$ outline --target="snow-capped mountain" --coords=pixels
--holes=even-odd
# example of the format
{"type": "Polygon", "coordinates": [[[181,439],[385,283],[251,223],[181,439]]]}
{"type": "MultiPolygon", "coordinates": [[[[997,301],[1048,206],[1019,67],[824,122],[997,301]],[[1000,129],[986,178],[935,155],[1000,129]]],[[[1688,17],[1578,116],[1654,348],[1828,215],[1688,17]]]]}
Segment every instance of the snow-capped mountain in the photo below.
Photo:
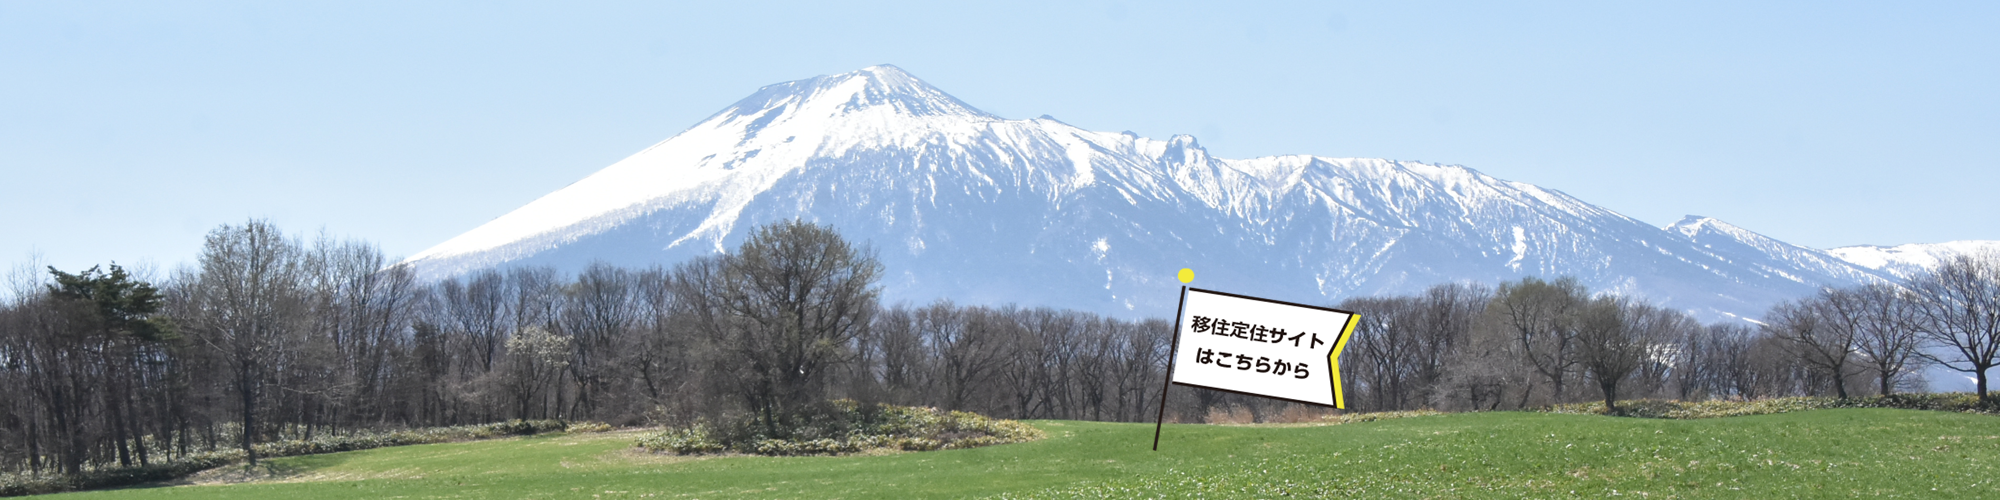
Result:
{"type": "Polygon", "coordinates": [[[1012,121],[980,111],[894,67],[884,66],[768,86],[671,138],[409,259],[422,275],[437,278],[494,266],[549,265],[572,271],[595,259],[622,265],[668,264],[733,248],[756,225],[795,217],[832,225],[849,239],[872,244],[890,273],[884,284],[887,299],[1060,306],[1127,316],[1167,316],[1177,300],[1177,269],[1195,268],[1196,286],[1306,303],[1330,303],[1350,296],[1408,292],[1448,280],[1492,283],[1524,276],[1575,275],[1595,290],[1641,296],[1709,318],[1756,317],[1772,302],[1811,293],[1820,284],[1843,285],[1894,276],[1881,268],[1854,265],[1827,252],[1791,245],[1712,219],[1691,217],[1664,229],[1554,191],[1492,177],[1464,167],[1389,160],[1296,155],[1236,160],[1211,157],[1191,135],[1157,139],[1077,128],[1050,117],[1012,121]]]}
{"type": "Polygon", "coordinates": [[[1896,246],[1879,246],[1867,245],[1832,248],[1829,253],[1855,265],[1889,274],[1903,279],[1936,267],[1945,260],[1960,254],[1978,255],[1983,254],[2000,255],[2000,241],[1967,240],[1928,244],[1908,244],[1896,246]]]}

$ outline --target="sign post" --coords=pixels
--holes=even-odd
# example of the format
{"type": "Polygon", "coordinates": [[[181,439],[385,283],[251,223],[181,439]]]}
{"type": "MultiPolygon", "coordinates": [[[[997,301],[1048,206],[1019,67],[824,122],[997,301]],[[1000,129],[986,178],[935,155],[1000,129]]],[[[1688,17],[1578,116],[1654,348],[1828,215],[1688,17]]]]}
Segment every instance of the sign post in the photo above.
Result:
{"type": "Polygon", "coordinates": [[[1174,385],[1191,386],[1344,409],[1344,396],[1338,368],[1338,357],[1360,318],[1352,312],[1194,288],[1184,287],[1175,325],[1174,349],[1170,359],[1168,386],[1163,387],[1154,445],[1156,451],[1163,421],[1167,387],[1174,385]]]}

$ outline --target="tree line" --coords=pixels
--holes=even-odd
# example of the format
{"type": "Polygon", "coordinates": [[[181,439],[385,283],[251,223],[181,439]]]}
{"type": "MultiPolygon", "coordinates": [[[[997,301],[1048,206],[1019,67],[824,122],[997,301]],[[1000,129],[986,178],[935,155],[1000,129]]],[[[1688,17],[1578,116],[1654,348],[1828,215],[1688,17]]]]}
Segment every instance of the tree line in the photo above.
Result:
{"type": "Polygon", "coordinates": [[[1163,320],[1132,321],[1049,308],[879,304],[880,265],[868,250],[852,245],[828,228],[793,221],[764,227],[734,252],[671,266],[629,269],[596,263],[569,277],[544,266],[489,270],[426,284],[367,242],[289,236],[267,222],[253,221],[212,230],[196,262],[156,277],[120,268],[16,273],[10,297],[0,307],[0,470],[58,474],[152,463],[223,448],[243,448],[254,461],[254,443],[374,429],[472,424],[514,419],[590,420],[621,424],[674,424],[752,414],[776,428],[800,409],[832,397],[961,409],[1012,417],[1135,420],[1156,397],[1167,348],[1163,320]]]}
{"type": "MultiPolygon", "coordinates": [[[[210,231],[197,261],[159,276],[118,268],[19,274],[0,312],[0,470],[53,474],[143,464],[224,448],[243,448],[254,462],[254,443],[365,430],[471,424],[514,419],[593,420],[628,426],[746,418],[777,434],[812,405],[835,398],[973,411],[999,417],[1145,421],[1159,408],[1173,328],[1169,319],[1129,320],[1061,309],[957,304],[882,304],[878,284],[884,270],[870,250],[846,241],[830,228],[793,220],[758,228],[733,252],[638,270],[595,263],[570,276],[542,266],[487,270],[426,284],[367,242],[294,236],[255,220],[210,231]]],[[[1341,363],[1352,409],[1512,409],[1586,400],[1750,398],[1918,389],[1917,369],[1930,362],[1981,374],[2000,350],[2000,273],[1991,260],[1961,258],[1910,282],[1831,290],[1774,307],[1761,326],[1745,322],[1702,325],[1683,313],[1634,299],[1591,293],[1571,279],[1523,279],[1496,287],[1448,283],[1411,296],[1353,298],[1335,305],[1363,317],[1341,363]]],[[[1167,403],[1170,418],[1181,421],[1274,420],[1315,416],[1321,409],[1208,390],[1176,387],[1167,403]]]]}
{"type": "Polygon", "coordinates": [[[1727,321],[1704,325],[1687,314],[1628,297],[1592,293],[1571,277],[1547,281],[1530,277],[1492,287],[1447,283],[1410,296],[1354,298],[1337,305],[1359,313],[1362,319],[1341,365],[1362,408],[1381,411],[1432,408],[1455,410],[1517,409],[1597,399],[1615,412],[1617,399],[1744,400],[1797,395],[1854,396],[1925,390],[1922,368],[1939,365],[1972,378],[1982,399],[1988,396],[1987,370],[2000,362],[2000,258],[1964,255],[1945,260],[1937,268],[1899,283],[1880,281],[1844,288],[1822,288],[1816,294],[1776,304],[1758,321],[1727,321]]]}

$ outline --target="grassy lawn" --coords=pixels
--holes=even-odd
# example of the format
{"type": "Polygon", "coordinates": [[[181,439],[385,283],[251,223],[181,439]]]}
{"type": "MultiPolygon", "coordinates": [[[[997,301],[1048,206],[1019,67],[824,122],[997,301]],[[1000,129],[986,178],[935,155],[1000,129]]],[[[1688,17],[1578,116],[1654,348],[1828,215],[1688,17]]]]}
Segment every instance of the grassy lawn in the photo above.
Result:
{"type": "Polygon", "coordinates": [[[1051,436],[1038,442],[966,450],[843,457],[669,457],[632,452],[633,433],[573,434],[403,447],[269,460],[269,471],[278,478],[231,484],[198,484],[65,494],[75,498],[272,498],[290,500],[325,498],[671,498],[1196,497],[1267,497],[1514,498],[1636,496],[1654,498],[2000,497],[2000,418],[1957,413],[1880,409],[1844,409],[1700,420],[1663,420],[1534,413],[1454,414],[1332,426],[1242,426],[1168,425],[1159,452],[1150,452],[1153,425],[1055,421],[1032,422],[1051,436]]]}

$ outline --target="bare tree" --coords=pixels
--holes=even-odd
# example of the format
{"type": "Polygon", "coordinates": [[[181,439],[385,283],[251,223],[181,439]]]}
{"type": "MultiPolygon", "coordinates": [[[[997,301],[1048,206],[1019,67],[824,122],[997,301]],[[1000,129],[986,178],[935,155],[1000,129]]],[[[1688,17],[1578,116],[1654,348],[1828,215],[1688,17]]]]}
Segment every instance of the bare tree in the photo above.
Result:
{"type": "Polygon", "coordinates": [[[916,404],[924,398],[922,393],[930,372],[930,358],[926,356],[920,325],[919,313],[899,304],[877,314],[870,330],[871,345],[879,366],[875,372],[885,399],[896,404],[916,404]]]}
{"type": "Polygon", "coordinates": [[[1075,383],[1079,406],[1078,417],[1094,420],[1104,420],[1106,405],[1110,402],[1112,388],[1109,382],[1116,364],[1112,357],[1117,353],[1117,321],[1101,317],[1081,322],[1080,339],[1074,344],[1078,349],[1068,378],[1075,383]]]}
{"type": "Polygon", "coordinates": [[[598,408],[615,375],[618,341],[637,320],[639,309],[630,273],[602,262],[594,262],[578,275],[575,283],[566,288],[560,319],[563,333],[572,336],[573,359],[568,365],[572,378],[577,384],[576,401],[581,407],[579,414],[587,418],[600,418],[598,408]]]}
{"type": "Polygon", "coordinates": [[[507,330],[516,332],[533,327],[548,328],[554,326],[560,303],[561,284],[553,267],[516,267],[508,269],[506,281],[508,302],[507,311],[512,314],[507,323],[507,330]]]}
{"type": "Polygon", "coordinates": [[[1586,374],[1599,384],[1607,410],[1615,413],[1619,411],[1616,405],[1619,384],[1644,361],[1647,345],[1639,334],[1639,329],[1628,323],[1627,310],[1636,308],[1627,300],[1614,297],[1605,297],[1590,301],[1578,311],[1576,337],[1578,362],[1586,374]]]}
{"type": "Polygon", "coordinates": [[[1757,398],[1759,377],[1752,356],[1758,340],[1764,335],[1761,329],[1738,323],[1725,323],[1709,326],[1708,348],[1703,350],[1714,365],[1715,375],[1711,386],[1714,394],[1732,395],[1745,400],[1757,398]]]}
{"type": "Polygon", "coordinates": [[[2000,258],[1992,255],[1959,255],[1944,262],[1937,268],[1910,279],[1910,288],[1915,292],[1916,328],[1926,339],[1948,352],[1942,356],[1919,350],[1919,355],[1948,368],[1970,374],[1975,378],[1978,394],[1983,399],[1988,398],[1988,370],[2000,362],[2000,258]]]}
{"type": "Polygon", "coordinates": [[[385,421],[396,398],[388,394],[397,374],[396,358],[404,352],[418,293],[414,275],[406,265],[394,265],[373,244],[358,240],[339,242],[322,236],[306,261],[316,293],[314,317],[319,325],[309,342],[328,342],[334,355],[323,373],[339,373],[336,393],[344,399],[333,404],[337,412],[346,416],[349,421],[336,423],[379,425],[385,421]]]}
{"type": "Polygon", "coordinates": [[[1886,283],[1877,282],[1852,288],[1824,291],[1822,297],[1834,319],[1857,334],[1856,350],[1861,364],[1876,375],[1879,395],[1893,394],[1897,380],[1910,372],[1922,343],[1914,324],[1913,300],[1908,290],[1886,283]]]}
{"type": "Polygon", "coordinates": [[[1116,380],[1120,407],[1124,409],[1117,419],[1128,421],[1143,421],[1149,398],[1157,397],[1151,388],[1159,386],[1164,375],[1161,369],[1166,365],[1172,326],[1163,319],[1151,319],[1135,323],[1113,322],[1118,334],[1120,351],[1115,357],[1118,363],[1116,380]]]}
{"type": "Polygon", "coordinates": [[[943,395],[938,401],[947,408],[963,408],[971,393],[972,388],[997,363],[992,348],[1000,339],[974,330],[967,319],[974,311],[957,308],[948,301],[939,301],[918,311],[916,315],[923,343],[931,359],[935,360],[936,377],[934,381],[943,395]]]}
{"type": "Polygon", "coordinates": [[[1608,410],[1618,412],[1615,402],[1630,379],[1637,373],[1641,394],[1658,390],[1676,357],[1675,350],[1700,329],[1699,324],[1679,311],[1658,307],[1641,301],[1614,297],[1602,297],[1593,300],[1581,311],[1579,325],[1579,360],[1585,371],[1600,386],[1608,410]]]}
{"type": "Polygon", "coordinates": [[[1431,406],[1442,409],[1471,410],[1494,410],[1513,400],[1515,409],[1527,404],[1537,374],[1524,361],[1520,353],[1522,346],[1507,330],[1489,325],[1494,318],[1486,317],[1480,326],[1473,329],[1452,358],[1431,401],[1431,406]]]}
{"type": "Polygon", "coordinates": [[[1765,330],[1773,336],[1789,342],[1800,361],[1826,375],[1838,398],[1848,398],[1845,381],[1854,366],[1854,355],[1859,341],[1858,332],[1849,325],[1841,323],[1826,298],[1831,290],[1822,290],[1820,296],[1777,304],[1765,316],[1765,330]]]}
{"type": "Polygon", "coordinates": [[[1637,383],[1636,391],[1620,388],[1621,394],[1632,394],[1642,397],[1651,397],[1664,394],[1683,358],[1678,349],[1691,337],[1699,336],[1705,328],[1701,323],[1685,312],[1640,301],[1634,301],[1627,313],[1628,326],[1637,330],[1636,334],[1645,345],[1644,359],[1635,373],[1633,382],[1637,383]]]}
{"type": "Polygon", "coordinates": [[[831,229],[801,221],[787,221],[757,228],[734,254],[723,256],[713,268],[687,267],[676,273],[677,298],[698,313],[690,320],[720,351],[728,369],[739,374],[737,391],[773,437],[781,435],[778,418],[821,397],[831,366],[849,357],[848,347],[865,326],[876,307],[881,266],[871,252],[850,245],[831,229]]]}
{"type": "Polygon", "coordinates": [[[1062,311],[1044,308],[1023,309],[1007,308],[999,312],[1015,326],[1004,330],[1009,336],[998,341],[994,378],[1008,405],[1007,412],[1018,418],[1052,418],[1056,415],[1069,415],[1076,396],[1076,381],[1067,377],[1076,361],[1089,319],[1073,311],[1062,311]]]}
{"type": "Polygon", "coordinates": [[[8,317],[7,354],[11,365],[19,365],[21,373],[13,381],[26,386],[22,399],[31,400],[25,420],[32,469],[39,470],[44,466],[40,460],[44,454],[50,455],[57,470],[66,474],[79,473],[91,457],[92,443],[99,439],[89,421],[95,407],[91,394],[97,385],[88,353],[92,343],[77,332],[87,329],[78,314],[68,314],[63,301],[45,291],[20,293],[8,317]]]}
{"type": "Polygon", "coordinates": [[[191,336],[217,353],[228,365],[230,383],[238,402],[242,426],[241,447],[251,465],[256,463],[255,441],[259,432],[258,411],[266,380],[271,376],[271,361],[281,355],[300,330],[307,310],[303,287],[301,245],[285,237],[275,225],[254,219],[241,226],[223,226],[209,233],[199,260],[199,273],[179,278],[190,284],[187,304],[180,321],[191,336]]]}
{"type": "Polygon", "coordinates": [[[437,286],[445,321],[450,327],[468,340],[473,354],[470,359],[478,363],[478,373],[490,372],[504,342],[508,304],[506,297],[504,276],[496,270],[488,269],[473,273],[462,283],[456,278],[442,280],[437,286]]]}
{"type": "Polygon", "coordinates": [[[1406,409],[1438,404],[1441,392],[1470,339],[1471,332],[1492,299],[1492,292],[1485,287],[1453,283],[1434,286],[1415,296],[1351,298],[1334,306],[1359,313],[1360,321],[1348,348],[1354,359],[1343,364],[1344,380],[1351,380],[1354,393],[1363,406],[1378,410],[1406,409]]]}
{"type": "Polygon", "coordinates": [[[1356,312],[1360,318],[1347,347],[1354,355],[1350,357],[1353,375],[1351,383],[1370,409],[1378,411],[1407,409],[1415,391],[1413,387],[1423,352],[1419,345],[1420,332],[1415,324],[1417,303],[1414,299],[1406,297],[1369,297],[1348,299],[1337,304],[1337,308],[1356,312]]]}
{"type": "Polygon", "coordinates": [[[634,334],[637,338],[625,343],[629,348],[625,364],[638,375],[649,399],[659,401],[671,394],[678,395],[688,376],[687,364],[684,355],[690,348],[685,329],[679,328],[672,315],[675,308],[671,277],[662,269],[655,267],[633,275],[634,299],[637,309],[633,322],[634,334]]]}
{"type": "Polygon", "coordinates": [[[1502,283],[1485,313],[1494,320],[1486,322],[1501,329],[1520,346],[1519,355],[1542,377],[1550,383],[1554,401],[1559,403],[1565,400],[1565,381],[1574,371],[1578,360],[1576,355],[1577,317],[1589,294],[1573,277],[1564,277],[1548,283],[1532,276],[1517,282],[1502,283]]]}
{"type": "Polygon", "coordinates": [[[1417,370],[1413,375],[1417,393],[1410,396],[1414,402],[1430,401],[1440,387],[1450,364],[1460,353],[1478,319],[1492,299],[1493,293],[1491,289],[1481,285],[1451,283],[1433,286],[1416,296],[1418,307],[1415,315],[1407,322],[1416,330],[1417,370]]]}
{"type": "Polygon", "coordinates": [[[1722,392],[1716,390],[1716,381],[1721,367],[1717,359],[1718,330],[1712,326],[1702,327],[1681,339],[1671,354],[1672,371],[1671,376],[1676,399],[1682,401],[1695,401],[1704,400],[1722,392]]]}

